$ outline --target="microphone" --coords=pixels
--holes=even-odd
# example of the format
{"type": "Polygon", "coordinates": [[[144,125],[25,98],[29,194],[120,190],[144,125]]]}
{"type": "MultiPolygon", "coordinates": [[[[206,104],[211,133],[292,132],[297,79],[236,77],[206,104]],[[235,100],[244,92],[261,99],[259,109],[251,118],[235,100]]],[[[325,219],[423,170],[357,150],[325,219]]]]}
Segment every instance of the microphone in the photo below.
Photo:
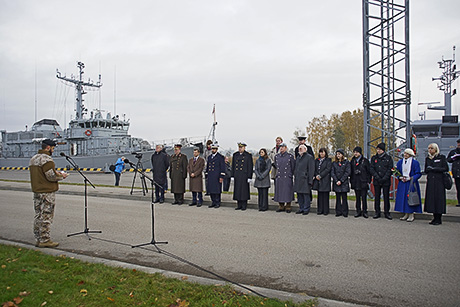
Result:
{"type": "Polygon", "coordinates": [[[128,164],[133,167],[135,167],[135,165],[130,161],[126,158],[124,159],[124,163],[128,164]]]}
{"type": "Polygon", "coordinates": [[[60,156],[62,156],[68,158],[69,158],[64,152],[60,152],[60,156]]]}

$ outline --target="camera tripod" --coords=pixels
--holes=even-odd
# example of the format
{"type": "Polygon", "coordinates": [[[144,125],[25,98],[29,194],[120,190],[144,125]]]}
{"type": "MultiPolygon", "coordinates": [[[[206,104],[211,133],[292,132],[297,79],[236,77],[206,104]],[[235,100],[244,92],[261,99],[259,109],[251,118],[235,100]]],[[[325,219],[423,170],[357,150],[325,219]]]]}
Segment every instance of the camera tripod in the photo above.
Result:
{"type": "Polygon", "coordinates": [[[138,160],[134,168],[134,175],[130,192],[130,196],[131,194],[132,196],[136,178],[138,173],[140,173],[139,177],[141,182],[142,189],[143,195],[144,197],[148,192],[148,188],[146,183],[146,179],[145,175],[143,171],[142,156],[142,154],[136,154],[135,156],[138,160]]]}

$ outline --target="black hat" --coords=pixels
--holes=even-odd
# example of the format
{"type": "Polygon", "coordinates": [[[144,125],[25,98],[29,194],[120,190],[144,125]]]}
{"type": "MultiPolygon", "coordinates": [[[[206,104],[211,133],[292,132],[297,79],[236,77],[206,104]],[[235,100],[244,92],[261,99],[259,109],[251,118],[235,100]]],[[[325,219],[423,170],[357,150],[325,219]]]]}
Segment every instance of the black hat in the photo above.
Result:
{"type": "Polygon", "coordinates": [[[340,152],[344,157],[345,155],[344,149],[340,148],[335,151],[337,152],[335,153],[340,152]]]}
{"type": "Polygon", "coordinates": [[[176,144],[175,143],[174,148],[181,148],[182,146],[182,144],[176,144]]]}
{"type": "Polygon", "coordinates": [[[456,139],[458,140],[455,142],[460,143],[460,139],[456,139]]]}
{"type": "Polygon", "coordinates": [[[362,148],[358,146],[354,148],[353,151],[354,152],[359,152],[362,156],[362,148]]]}
{"type": "Polygon", "coordinates": [[[304,136],[299,136],[297,137],[299,141],[304,140],[306,140],[306,137],[304,136]]]}
{"type": "Polygon", "coordinates": [[[384,151],[385,151],[385,147],[386,147],[385,143],[381,143],[377,145],[377,148],[379,148],[384,151]]]}
{"type": "Polygon", "coordinates": [[[42,141],[42,144],[52,146],[56,146],[56,142],[50,139],[46,139],[42,141]]]}

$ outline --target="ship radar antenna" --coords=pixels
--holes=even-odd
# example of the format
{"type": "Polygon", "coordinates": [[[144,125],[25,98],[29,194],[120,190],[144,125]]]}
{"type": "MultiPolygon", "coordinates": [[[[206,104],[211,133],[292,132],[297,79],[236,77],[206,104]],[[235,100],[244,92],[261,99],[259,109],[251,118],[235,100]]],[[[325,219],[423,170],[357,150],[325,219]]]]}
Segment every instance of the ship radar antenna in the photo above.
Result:
{"type": "Polygon", "coordinates": [[[57,73],[56,77],[59,79],[69,83],[75,86],[77,98],[76,99],[76,115],[75,119],[77,120],[82,119],[87,110],[83,103],[83,95],[87,93],[84,89],[84,87],[89,88],[97,88],[99,89],[102,85],[101,78],[100,74],[97,83],[93,83],[89,78],[87,83],[83,80],[83,76],[84,72],[83,70],[85,67],[84,62],[77,62],[77,66],[79,70],[79,76],[77,80],[73,75],[69,78],[64,75],[63,77],[57,68],[57,73]]]}
{"type": "Polygon", "coordinates": [[[442,75],[438,77],[433,77],[431,81],[439,81],[438,86],[437,84],[438,89],[444,92],[444,106],[428,106],[428,109],[435,110],[444,110],[444,115],[448,116],[452,115],[451,97],[457,93],[456,89],[452,89],[452,83],[459,77],[460,71],[458,71],[455,62],[455,51],[456,47],[453,45],[453,55],[452,59],[444,59],[444,56],[442,56],[442,60],[438,62],[439,68],[443,70],[442,75]]]}

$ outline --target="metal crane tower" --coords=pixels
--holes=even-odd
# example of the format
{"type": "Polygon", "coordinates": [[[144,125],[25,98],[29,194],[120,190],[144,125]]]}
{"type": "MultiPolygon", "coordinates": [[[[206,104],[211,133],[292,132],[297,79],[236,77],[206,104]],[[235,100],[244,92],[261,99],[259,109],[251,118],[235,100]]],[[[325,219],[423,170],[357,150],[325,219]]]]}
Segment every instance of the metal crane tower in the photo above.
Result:
{"type": "Polygon", "coordinates": [[[369,158],[371,154],[371,148],[379,142],[386,142],[389,154],[395,157],[398,144],[403,144],[409,141],[411,137],[410,124],[410,104],[411,100],[410,83],[409,42],[409,0],[363,0],[363,96],[364,118],[364,156],[369,158]]]}

